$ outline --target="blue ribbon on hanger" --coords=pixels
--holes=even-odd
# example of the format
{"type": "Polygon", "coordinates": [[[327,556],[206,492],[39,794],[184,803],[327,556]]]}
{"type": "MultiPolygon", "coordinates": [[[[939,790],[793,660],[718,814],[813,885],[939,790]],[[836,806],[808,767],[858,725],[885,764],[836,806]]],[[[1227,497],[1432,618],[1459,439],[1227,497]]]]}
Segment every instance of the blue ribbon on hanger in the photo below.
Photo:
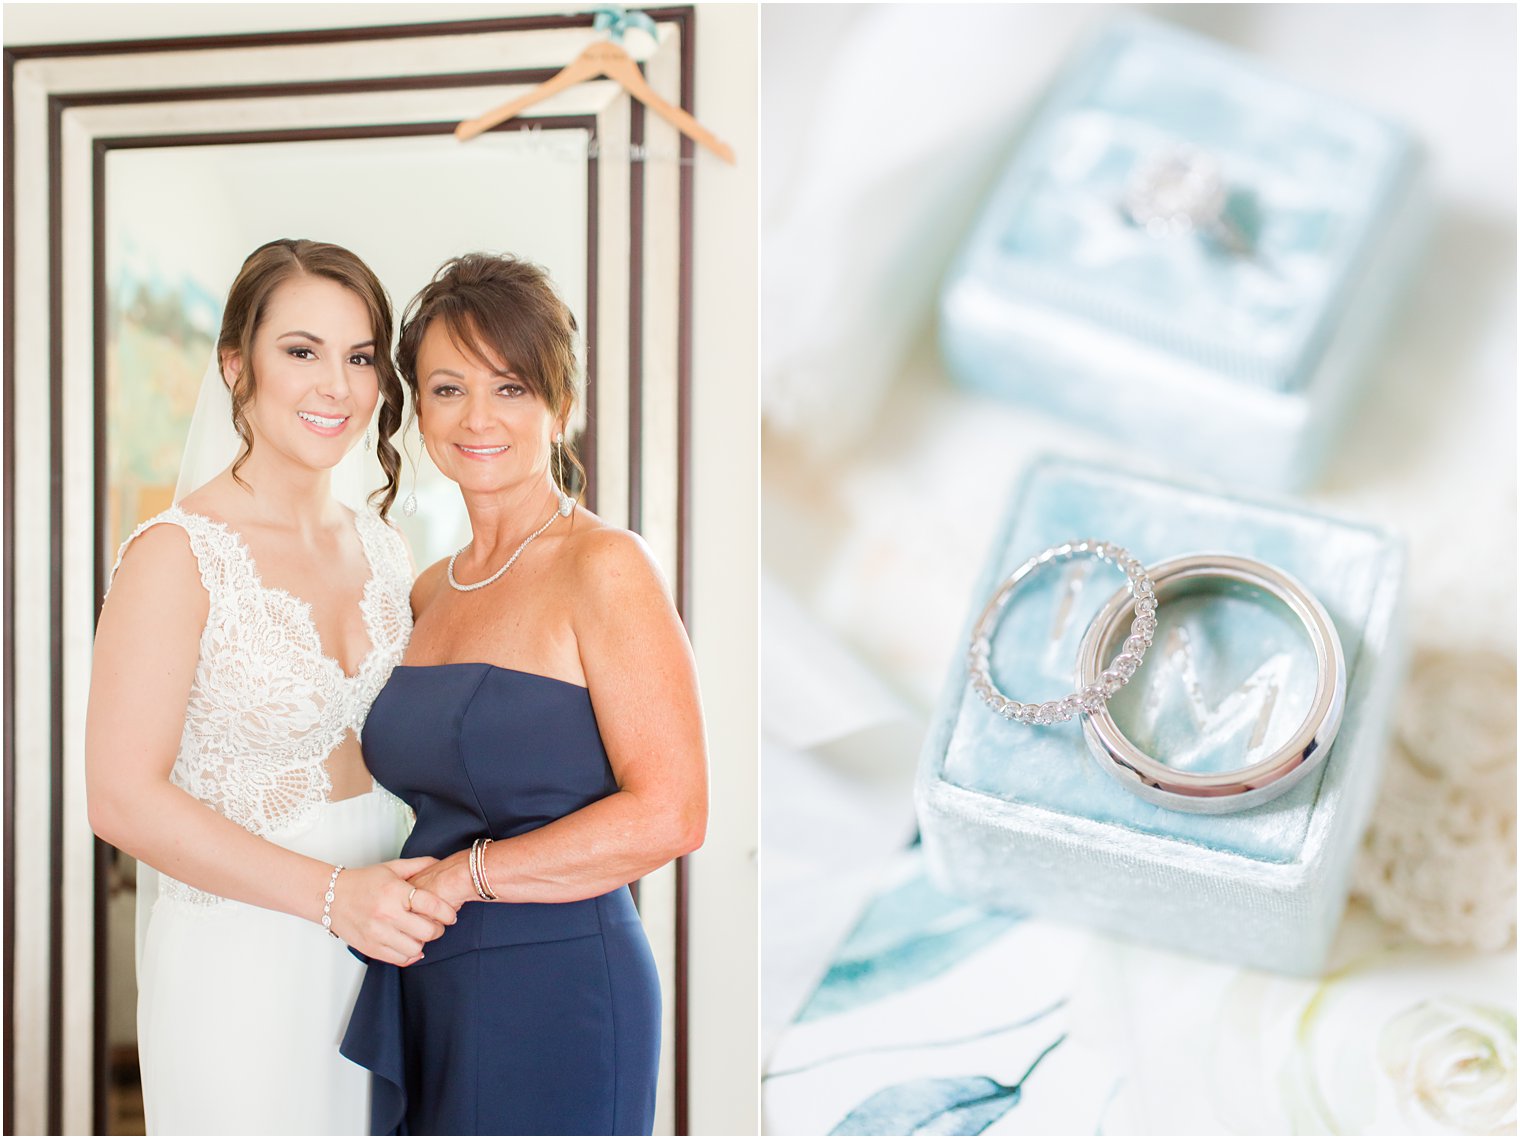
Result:
{"type": "Polygon", "coordinates": [[[627,11],[621,8],[607,7],[595,10],[593,28],[598,31],[607,32],[612,42],[621,43],[627,30],[634,28],[641,30],[657,41],[657,29],[655,21],[643,11],[627,11]]]}

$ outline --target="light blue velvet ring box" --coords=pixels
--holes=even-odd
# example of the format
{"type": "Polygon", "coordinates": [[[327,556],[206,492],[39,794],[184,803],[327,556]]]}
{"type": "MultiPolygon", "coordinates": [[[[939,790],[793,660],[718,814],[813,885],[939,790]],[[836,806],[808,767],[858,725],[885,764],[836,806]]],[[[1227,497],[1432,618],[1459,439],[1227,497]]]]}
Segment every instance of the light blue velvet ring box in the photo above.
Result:
{"type": "MultiPolygon", "coordinates": [[[[1374,800],[1391,704],[1402,670],[1399,630],[1404,557],[1400,541],[1380,530],[1296,509],[1219,495],[1058,458],[1044,458],[1025,474],[981,578],[920,762],[915,797],[930,874],[939,888],[986,907],[1033,912],[1196,954],[1293,974],[1314,974],[1322,967],[1346,899],[1352,860],[1374,800]],[[1133,795],[1092,762],[1078,721],[1042,727],[1010,722],[990,710],[969,687],[964,656],[973,623],[1000,581],[1027,558],[1056,543],[1087,537],[1121,544],[1147,565],[1186,553],[1223,552],[1259,559],[1288,572],[1320,599],[1335,623],[1347,660],[1348,688],[1343,725],[1321,768],[1282,797],[1248,811],[1219,815],[1186,814],[1154,806],[1133,795]]],[[[1307,635],[1287,611],[1261,594],[1238,595],[1222,589],[1162,601],[1155,639],[1140,670],[1110,704],[1118,724],[1140,748],[1178,768],[1234,770],[1263,758],[1301,724],[1313,690],[1316,666],[1307,635]]],[[[1013,594],[992,640],[991,675],[1005,695],[1023,702],[1057,699],[1074,688],[1078,644],[1091,618],[1125,579],[1111,565],[1082,557],[1042,567],[1013,594]]]]}
{"type": "Polygon", "coordinates": [[[1058,77],[1028,123],[1009,165],[948,274],[941,293],[941,346],[950,372],[965,385],[1034,405],[1151,453],[1162,462],[1248,487],[1286,490],[1310,485],[1329,453],[1427,232],[1429,213],[1419,152],[1406,130],[1340,100],[1303,89],[1234,51],[1163,23],[1127,17],[1105,27],[1058,77]],[[1211,155],[1228,191],[1224,217],[1246,249],[1237,253],[1207,234],[1154,237],[1123,208],[1133,180],[1149,161],[1179,149],[1211,155]]]}

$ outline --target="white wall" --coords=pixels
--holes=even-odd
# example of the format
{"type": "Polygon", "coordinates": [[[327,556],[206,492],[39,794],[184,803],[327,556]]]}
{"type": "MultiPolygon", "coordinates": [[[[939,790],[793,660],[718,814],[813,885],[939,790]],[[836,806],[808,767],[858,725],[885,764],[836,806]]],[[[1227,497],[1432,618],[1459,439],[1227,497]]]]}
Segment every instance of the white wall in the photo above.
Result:
{"type": "Polygon", "coordinates": [[[724,669],[703,668],[701,679],[710,732],[713,796],[707,843],[692,859],[691,1018],[691,1129],[693,1134],[755,1134],[758,1128],[758,618],[759,612],[758,247],[758,7],[704,5],[697,12],[696,113],[737,152],[735,167],[699,160],[695,186],[693,387],[695,587],[690,619],[699,662],[708,646],[733,646],[724,669]]]}

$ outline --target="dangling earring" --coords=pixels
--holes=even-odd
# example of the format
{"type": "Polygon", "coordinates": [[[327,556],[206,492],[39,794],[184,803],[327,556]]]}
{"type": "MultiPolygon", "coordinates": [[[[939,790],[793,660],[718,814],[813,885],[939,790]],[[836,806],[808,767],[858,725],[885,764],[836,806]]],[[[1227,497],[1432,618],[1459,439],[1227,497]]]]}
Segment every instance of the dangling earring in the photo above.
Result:
{"type": "Polygon", "coordinates": [[[366,452],[370,451],[372,446],[370,430],[367,426],[363,438],[363,445],[366,452]]]}
{"type": "MultiPolygon", "coordinates": [[[[413,473],[412,488],[402,503],[402,512],[405,517],[415,516],[418,506],[415,490],[416,491],[417,470],[420,463],[420,456],[413,466],[413,473]]],[[[422,435],[419,430],[419,442],[422,442],[422,435]]]]}
{"type": "Polygon", "coordinates": [[[558,513],[562,516],[569,516],[574,508],[574,500],[564,491],[564,453],[563,432],[556,434],[555,442],[557,450],[556,457],[558,465],[558,475],[553,479],[558,500],[558,513]]]}

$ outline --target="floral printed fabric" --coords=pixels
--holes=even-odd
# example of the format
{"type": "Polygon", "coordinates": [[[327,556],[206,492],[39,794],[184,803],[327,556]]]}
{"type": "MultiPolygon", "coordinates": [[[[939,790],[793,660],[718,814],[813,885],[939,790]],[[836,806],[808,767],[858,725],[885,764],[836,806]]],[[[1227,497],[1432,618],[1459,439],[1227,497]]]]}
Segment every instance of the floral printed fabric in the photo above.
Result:
{"type": "Polygon", "coordinates": [[[1397,933],[1358,904],[1348,911],[1327,976],[1308,981],[1195,959],[1048,922],[982,913],[939,894],[925,879],[916,848],[899,857],[822,981],[773,1051],[763,1087],[767,1134],[1490,1134],[1516,1131],[1514,950],[1484,955],[1427,947],[1397,933]]]}

